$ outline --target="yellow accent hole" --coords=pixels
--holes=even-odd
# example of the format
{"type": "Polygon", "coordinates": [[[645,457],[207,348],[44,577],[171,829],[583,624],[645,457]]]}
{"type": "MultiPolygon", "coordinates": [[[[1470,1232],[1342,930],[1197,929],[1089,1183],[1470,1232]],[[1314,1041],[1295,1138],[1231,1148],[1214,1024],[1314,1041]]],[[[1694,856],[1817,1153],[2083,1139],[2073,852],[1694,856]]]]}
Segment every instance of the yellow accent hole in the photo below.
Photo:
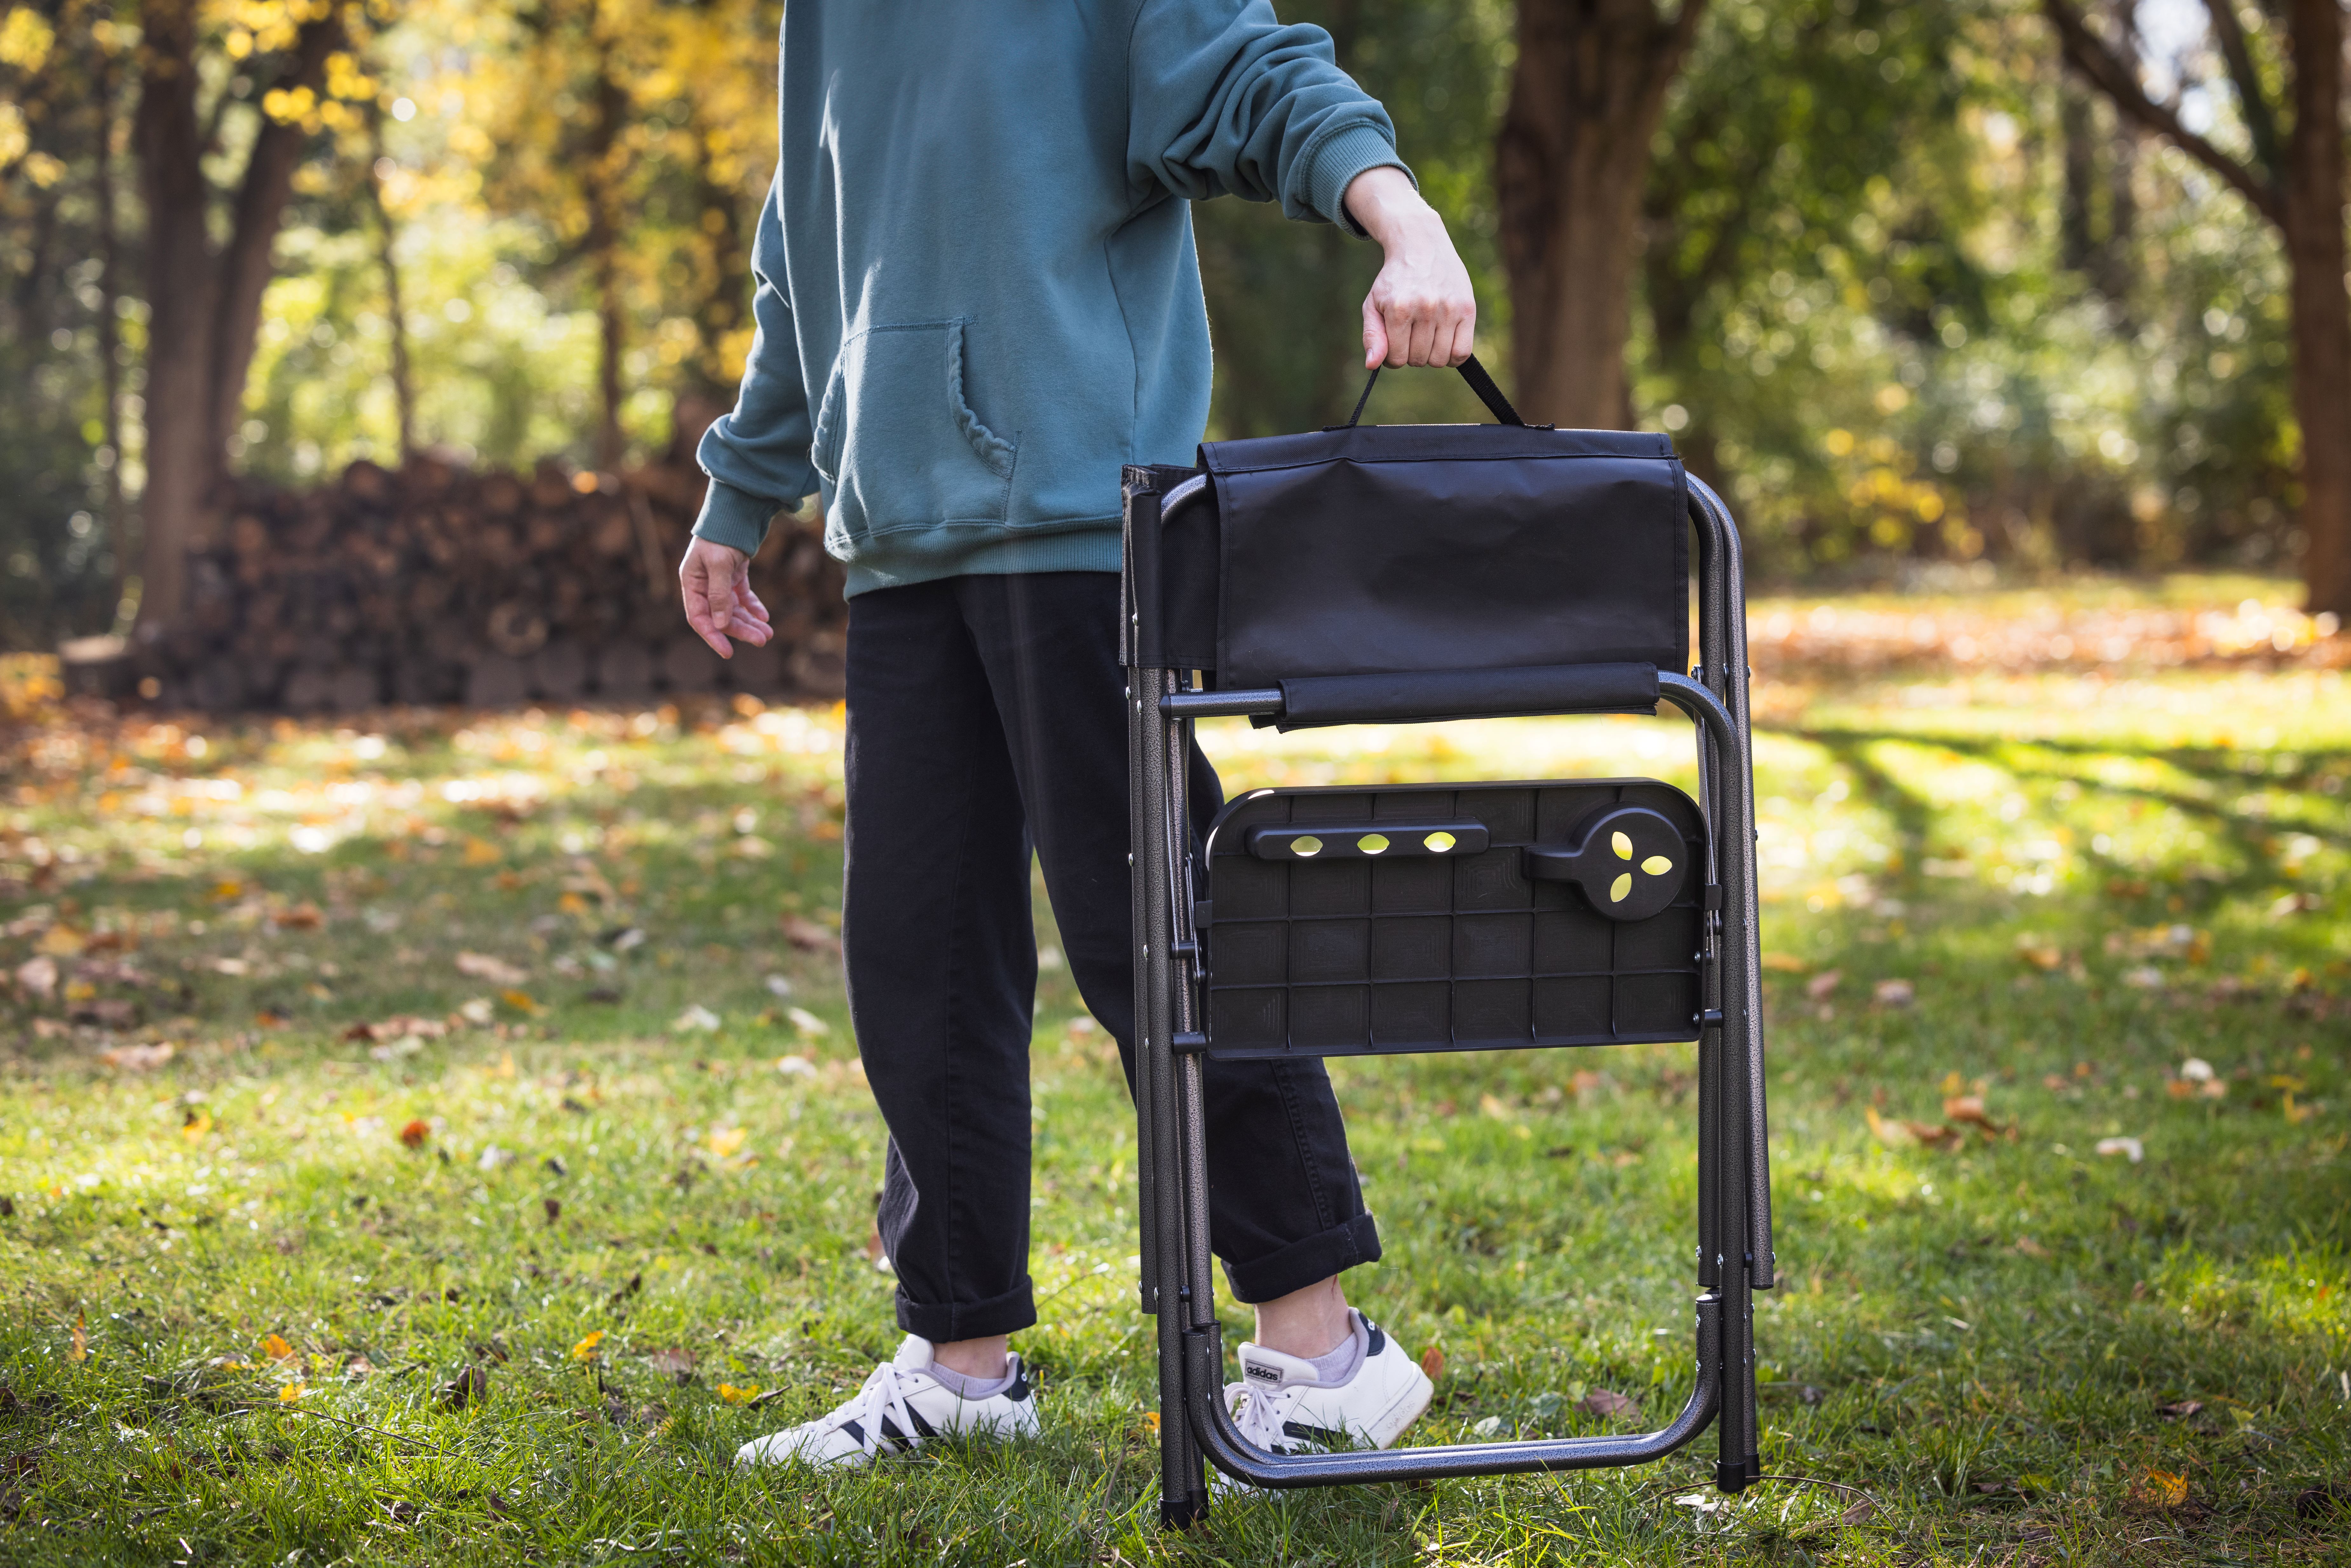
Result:
{"type": "Polygon", "coordinates": [[[1614,850],[1618,858],[1629,861],[1634,855],[1634,847],[1632,841],[1627,834],[1621,831],[1613,831],[1611,841],[1614,850]]]}
{"type": "Polygon", "coordinates": [[[1456,836],[1447,831],[1439,831],[1428,834],[1424,841],[1424,847],[1432,853],[1443,853],[1450,851],[1457,842],[1456,836]]]}
{"type": "Polygon", "coordinates": [[[1641,869],[1645,873],[1654,876],[1661,876],[1672,872],[1673,862],[1665,855],[1652,855],[1641,862],[1641,869]]]}
{"type": "Polygon", "coordinates": [[[1291,840],[1290,847],[1293,853],[1301,857],[1311,857],[1318,853],[1323,847],[1322,841],[1311,834],[1291,840]]]}
{"type": "Polygon", "coordinates": [[[1609,898],[1611,902],[1620,902],[1625,898],[1630,890],[1632,883],[1631,873],[1625,873],[1618,874],[1610,886],[1609,898]]]}
{"type": "Polygon", "coordinates": [[[1390,845],[1390,841],[1385,835],[1374,832],[1364,835],[1356,841],[1358,851],[1367,855],[1376,855],[1384,852],[1390,845]]]}

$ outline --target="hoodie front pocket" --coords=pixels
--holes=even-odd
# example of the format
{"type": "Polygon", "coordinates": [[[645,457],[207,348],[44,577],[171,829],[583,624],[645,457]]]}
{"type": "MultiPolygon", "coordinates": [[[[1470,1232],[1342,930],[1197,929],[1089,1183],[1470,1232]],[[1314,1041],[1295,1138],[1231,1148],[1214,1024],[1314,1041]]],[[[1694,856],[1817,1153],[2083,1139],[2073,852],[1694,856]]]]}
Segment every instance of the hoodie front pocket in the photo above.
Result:
{"type": "Polygon", "coordinates": [[[814,465],[833,488],[831,516],[837,546],[852,546],[860,537],[940,524],[1005,522],[1019,444],[991,431],[972,409],[967,387],[964,321],[955,319],[876,327],[859,331],[844,342],[821,401],[812,445],[814,465]]]}

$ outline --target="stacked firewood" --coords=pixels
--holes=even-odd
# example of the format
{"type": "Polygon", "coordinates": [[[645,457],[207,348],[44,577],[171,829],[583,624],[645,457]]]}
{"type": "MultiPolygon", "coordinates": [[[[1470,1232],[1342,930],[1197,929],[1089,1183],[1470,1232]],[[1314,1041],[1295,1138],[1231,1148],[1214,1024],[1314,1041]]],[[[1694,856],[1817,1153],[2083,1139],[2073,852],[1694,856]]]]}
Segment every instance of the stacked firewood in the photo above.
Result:
{"type": "Polygon", "coordinates": [[[703,486],[692,469],[664,465],[608,476],[543,464],[533,474],[475,473],[422,458],[396,473],[362,461],[323,487],[297,490],[240,481],[191,550],[185,609],[167,632],[131,651],[124,682],[151,705],[210,710],[351,711],[388,703],[506,706],[528,703],[631,702],[703,691],[827,697],[840,695],[845,609],[840,569],[821,549],[820,525],[807,517],[779,517],[753,568],[753,584],[771,611],[778,635],[765,649],[738,645],[731,662],[719,659],[684,623],[675,574],[703,486]]]}

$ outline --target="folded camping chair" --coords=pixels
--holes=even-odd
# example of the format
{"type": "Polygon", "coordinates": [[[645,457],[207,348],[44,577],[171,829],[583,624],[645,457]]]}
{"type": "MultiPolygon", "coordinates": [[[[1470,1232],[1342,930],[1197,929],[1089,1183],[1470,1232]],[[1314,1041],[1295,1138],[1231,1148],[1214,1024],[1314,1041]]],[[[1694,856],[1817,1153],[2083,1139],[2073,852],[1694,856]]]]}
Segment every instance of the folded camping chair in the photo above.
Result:
{"type": "Polygon", "coordinates": [[[1124,597],[1137,1003],[1142,1310],[1157,1317],[1163,1519],[1180,1526],[1207,1513],[1203,1458],[1249,1484],[1276,1488],[1635,1465],[1670,1454],[1718,1421],[1719,1489],[1735,1493],[1758,1478],[1750,1291],[1771,1284],[1744,598],[1737,532],[1719,497],[1684,471],[1663,436],[1526,426],[1473,360],[1462,371],[1499,423],[1395,427],[1349,424],[1302,435],[1206,444],[1197,466],[1123,470],[1124,597]],[[1699,1089],[1695,1392],[1671,1423],[1646,1434],[1281,1455],[1248,1443],[1227,1412],[1211,1281],[1203,1098],[1204,1061],[1665,1042],[1695,1041],[1699,1089]],[[1196,718],[1234,715],[1281,727],[1532,715],[1654,713],[1662,700],[1696,721],[1700,800],[1651,779],[1584,779],[1253,790],[1227,804],[1202,838],[1188,816],[1185,763],[1196,718]],[[1700,663],[1687,674],[1691,534],[1696,536],[1700,663]]]}

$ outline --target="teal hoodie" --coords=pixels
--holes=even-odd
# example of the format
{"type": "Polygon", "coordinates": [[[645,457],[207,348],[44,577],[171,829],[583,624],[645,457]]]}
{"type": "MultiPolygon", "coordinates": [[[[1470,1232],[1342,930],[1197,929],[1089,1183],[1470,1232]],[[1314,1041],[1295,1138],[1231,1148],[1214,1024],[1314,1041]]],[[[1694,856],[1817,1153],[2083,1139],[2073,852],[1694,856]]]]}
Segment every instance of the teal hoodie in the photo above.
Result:
{"type": "Polygon", "coordinates": [[[1191,462],[1208,413],[1212,362],[1188,203],[1225,193],[1280,203],[1288,216],[1353,225],[1340,201],[1356,173],[1400,162],[1386,113],[1338,68],[1324,31],[1280,23],[1264,0],[790,0],[782,22],[778,163],[752,251],[757,331],[736,408],[711,426],[696,454],[711,482],[695,534],[755,552],[774,515],[821,487],[828,549],[847,565],[848,593],[963,574],[1119,569],[1120,465],[1191,462]]]}

